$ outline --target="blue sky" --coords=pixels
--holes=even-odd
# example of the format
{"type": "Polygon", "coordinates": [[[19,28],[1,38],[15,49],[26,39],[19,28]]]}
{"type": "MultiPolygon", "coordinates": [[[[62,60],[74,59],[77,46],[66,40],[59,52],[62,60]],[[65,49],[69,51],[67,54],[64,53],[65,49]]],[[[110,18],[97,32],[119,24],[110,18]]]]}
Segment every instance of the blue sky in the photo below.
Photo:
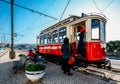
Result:
{"type": "MultiPolygon", "coordinates": [[[[58,19],[58,20],[53,20],[52,18],[46,17],[42,15],[37,14],[25,9],[15,6],[14,7],[14,32],[18,34],[17,38],[16,36],[15,39],[15,44],[20,43],[36,43],[36,37],[41,31],[42,30],[58,22],[64,9],[68,1],[69,0],[14,0],[16,4],[38,11],[54,17],[58,19]],[[23,35],[25,36],[20,36],[23,35]]],[[[107,37],[106,38],[107,42],[111,40],[120,40],[120,34],[119,36],[120,28],[119,30],[120,22],[120,15],[119,17],[120,11],[120,0],[94,0],[100,9],[100,10],[104,11],[103,12],[107,17],[107,33],[106,32],[107,37]]],[[[92,12],[100,13],[100,12],[95,5],[93,1],[93,0],[71,0],[69,5],[62,19],[69,17],[69,15],[76,15],[81,16],[81,14],[82,12],[87,13],[94,13],[92,12]]],[[[10,8],[10,4],[0,1],[0,42],[2,41],[3,43],[4,35],[3,33],[7,33],[5,35],[5,41],[8,43],[10,43],[11,36],[9,35],[7,35],[11,33],[11,21],[10,8]]],[[[11,0],[7,0],[5,1],[9,1],[11,0]]]]}

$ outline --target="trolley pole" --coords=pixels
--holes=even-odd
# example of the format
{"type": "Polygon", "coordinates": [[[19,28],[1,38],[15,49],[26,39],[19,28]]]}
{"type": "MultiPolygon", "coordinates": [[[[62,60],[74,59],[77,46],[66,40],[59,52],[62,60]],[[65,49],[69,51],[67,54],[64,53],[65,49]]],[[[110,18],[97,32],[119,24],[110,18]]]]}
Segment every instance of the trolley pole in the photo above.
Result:
{"type": "Polygon", "coordinates": [[[11,50],[9,55],[10,59],[14,59],[15,57],[14,44],[14,0],[11,0],[11,50]]]}

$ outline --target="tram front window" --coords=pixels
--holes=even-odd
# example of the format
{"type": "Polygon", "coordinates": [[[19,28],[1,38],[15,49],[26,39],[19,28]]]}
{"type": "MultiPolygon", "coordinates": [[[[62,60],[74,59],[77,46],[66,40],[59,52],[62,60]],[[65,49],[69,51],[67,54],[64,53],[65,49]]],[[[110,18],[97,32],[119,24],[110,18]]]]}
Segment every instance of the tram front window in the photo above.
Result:
{"type": "Polygon", "coordinates": [[[101,39],[103,43],[105,40],[105,24],[102,20],[101,23],[101,39]]]}
{"type": "Polygon", "coordinates": [[[99,35],[101,34],[99,33],[100,31],[99,32],[100,28],[100,21],[97,19],[92,19],[92,27],[91,25],[92,31],[92,39],[98,39],[99,41],[100,37],[99,35]]]}

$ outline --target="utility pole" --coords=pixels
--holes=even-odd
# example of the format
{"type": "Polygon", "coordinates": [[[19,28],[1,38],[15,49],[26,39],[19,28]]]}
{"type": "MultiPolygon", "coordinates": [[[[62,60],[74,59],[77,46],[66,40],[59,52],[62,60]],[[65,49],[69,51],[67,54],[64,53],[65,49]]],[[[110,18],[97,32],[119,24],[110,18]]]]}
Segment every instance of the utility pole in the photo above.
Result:
{"type": "Polygon", "coordinates": [[[10,57],[10,59],[14,59],[15,57],[14,44],[14,0],[11,0],[11,50],[9,55],[10,57]]]}

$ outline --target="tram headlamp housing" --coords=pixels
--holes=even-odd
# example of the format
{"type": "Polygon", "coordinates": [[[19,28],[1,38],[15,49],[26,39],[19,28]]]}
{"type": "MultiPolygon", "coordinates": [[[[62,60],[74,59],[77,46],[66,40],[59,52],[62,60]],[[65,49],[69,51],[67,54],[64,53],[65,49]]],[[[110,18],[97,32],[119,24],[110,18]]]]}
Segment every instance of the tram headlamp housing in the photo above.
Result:
{"type": "Polygon", "coordinates": [[[103,48],[105,53],[107,52],[106,48],[106,44],[105,43],[101,43],[101,48],[103,48]]]}
{"type": "Polygon", "coordinates": [[[103,48],[106,48],[106,44],[103,44],[103,48]]]}
{"type": "Polygon", "coordinates": [[[105,43],[101,43],[101,48],[106,48],[106,44],[105,43]]]}

